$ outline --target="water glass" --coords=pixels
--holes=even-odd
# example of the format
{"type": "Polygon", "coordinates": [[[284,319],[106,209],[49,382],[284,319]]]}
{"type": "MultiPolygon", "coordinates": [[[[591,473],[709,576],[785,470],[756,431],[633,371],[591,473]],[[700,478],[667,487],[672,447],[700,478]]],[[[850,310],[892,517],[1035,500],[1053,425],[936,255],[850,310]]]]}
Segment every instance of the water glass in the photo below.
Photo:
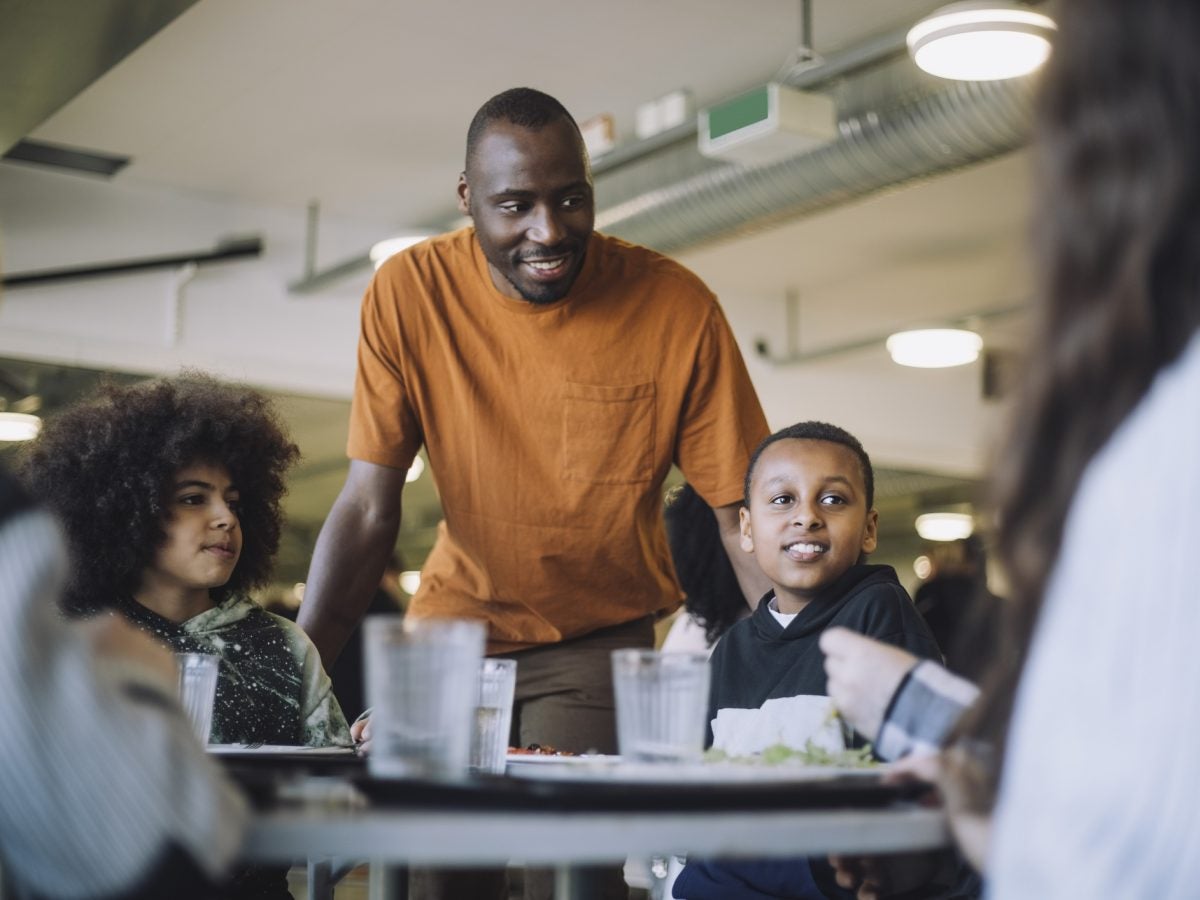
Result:
{"type": "Polygon", "coordinates": [[[174,655],[179,669],[179,699],[192,725],[194,731],[201,743],[207,744],[211,733],[213,707],[221,657],[215,655],[196,653],[178,653],[174,655]]]}
{"type": "Polygon", "coordinates": [[[477,701],[469,765],[472,771],[493,774],[504,774],[512,719],[517,663],[513,659],[489,659],[482,660],[479,672],[477,701]]]}
{"type": "Polygon", "coordinates": [[[368,617],[364,625],[367,700],[372,709],[372,748],[367,762],[372,776],[456,780],[466,774],[478,691],[478,675],[487,633],[483,622],[462,620],[411,619],[385,615],[368,617]]]}
{"type": "Polygon", "coordinates": [[[705,740],[710,678],[708,656],[701,653],[662,653],[650,650],[625,649],[612,652],[619,751],[623,759],[638,762],[681,762],[698,760],[702,756],[705,740]]]}

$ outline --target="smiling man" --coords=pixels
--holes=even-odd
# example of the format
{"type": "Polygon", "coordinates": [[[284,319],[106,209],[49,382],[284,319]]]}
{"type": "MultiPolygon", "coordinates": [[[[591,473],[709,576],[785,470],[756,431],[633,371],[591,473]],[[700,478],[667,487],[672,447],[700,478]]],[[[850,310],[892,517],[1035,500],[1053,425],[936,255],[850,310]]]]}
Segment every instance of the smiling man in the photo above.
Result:
{"type": "Polygon", "coordinates": [[[681,600],[662,527],[662,484],[674,462],[718,514],[732,557],[753,597],[766,586],[737,543],[737,505],[750,452],[768,430],[745,366],[715,296],[689,270],[658,254],[594,232],[594,187],[578,126],[559,102],[541,92],[519,87],[488,100],[471,123],[456,198],[474,226],[429,240],[393,257],[379,269],[364,299],[357,377],[349,438],[350,474],[318,540],[300,618],[329,664],[360,617],[398,532],[405,471],[424,445],[441,496],[444,520],[407,615],[472,618],[488,623],[488,652],[519,660],[513,740],[577,751],[616,752],[610,650],[652,645],[652,620],[681,600]]]}

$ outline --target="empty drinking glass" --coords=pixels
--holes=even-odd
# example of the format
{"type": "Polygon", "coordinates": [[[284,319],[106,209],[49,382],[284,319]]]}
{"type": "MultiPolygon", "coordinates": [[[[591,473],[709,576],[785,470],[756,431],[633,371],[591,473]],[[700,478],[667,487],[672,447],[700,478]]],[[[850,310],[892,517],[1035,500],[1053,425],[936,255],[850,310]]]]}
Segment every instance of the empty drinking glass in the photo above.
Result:
{"type": "Polygon", "coordinates": [[[371,616],[365,622],[366,693],[372,710],[372,747],[368,762],[371,773],[378,776],[460,779],[466,772],[478,694],[478,675],[485,642],[486,626],[475,620],[398,619],[393,616],[371,616]]]}
{"type": "Polygon", "coordinates": [[[179,668],[179,695],[180,701],[191,722],[193,729],[201,743],[207,744],[211,733],[213,707],[219,670],[220,656],[197,653],[176,653],[175,657],[179,668]]]}
{"type": "Polygon", "coordinates": [[[613,651],[612,658],[619,750],[623,759],[641,762],[669,762],[694,761],[702,756],[705,738],[709,691],[709,664],[706,654],[690,653],[661,653],[650,650],[625,649],[613,651]]]}

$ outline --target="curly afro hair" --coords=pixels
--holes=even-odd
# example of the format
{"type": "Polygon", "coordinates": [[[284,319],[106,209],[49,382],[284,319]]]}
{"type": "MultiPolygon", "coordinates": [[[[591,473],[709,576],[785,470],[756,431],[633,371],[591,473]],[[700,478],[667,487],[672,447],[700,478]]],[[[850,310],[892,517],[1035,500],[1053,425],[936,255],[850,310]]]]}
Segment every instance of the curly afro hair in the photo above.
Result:
{"type": "Polygon", "coordinates": [[[685,593],[685,608],[705,627],[706,641],[710,646],[748,611],[748,606],[720,535],[720,527],[714,512],[689,483],[685,483],[668,494],[664,508],[664,520],[670,551],[679,582],[685,593]]]}
{"type": "Polygon", "coordinates": [[[68,612],[84,614],[106,608],[133,594],[166,538],[164,529],[176,472],[195,463],[224,465],[240,492],[239,523],[243,533],[243,550],[229,582],[211,592],[216,602],[266,583],[280,538],[286,473],[299,456],[270,400],[254,389],[222,383],[204,374],[188,373],[180,377],[159,379],[126,386],[104,383],[92,397],[48,420],[39,436],[26,447],[20,473],[30,491],[59,517],[68,537],[72,570],[63,606],[68,612]]]}

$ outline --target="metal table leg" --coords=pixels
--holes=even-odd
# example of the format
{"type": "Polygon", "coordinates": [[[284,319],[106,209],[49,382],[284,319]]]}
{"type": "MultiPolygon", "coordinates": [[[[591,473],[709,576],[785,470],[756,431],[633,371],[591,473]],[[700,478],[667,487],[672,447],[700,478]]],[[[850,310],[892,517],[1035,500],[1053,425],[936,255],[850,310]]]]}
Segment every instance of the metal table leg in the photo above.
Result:
{"type": "Polygon", "coordinates": [[[370,863],[368,881],[368,900],[407,900],[408,894],[408,867],[386,864],[376,860],[370,863]]]}
{"type": "Polygon", "coordinates": [[[588,877],[590,870],[586,867],[566,865],[560,865],[555,868],[555,885],[554,896],[555,900],[600,900],[601,894],[601,886],[595,877],[588,877]]]}

